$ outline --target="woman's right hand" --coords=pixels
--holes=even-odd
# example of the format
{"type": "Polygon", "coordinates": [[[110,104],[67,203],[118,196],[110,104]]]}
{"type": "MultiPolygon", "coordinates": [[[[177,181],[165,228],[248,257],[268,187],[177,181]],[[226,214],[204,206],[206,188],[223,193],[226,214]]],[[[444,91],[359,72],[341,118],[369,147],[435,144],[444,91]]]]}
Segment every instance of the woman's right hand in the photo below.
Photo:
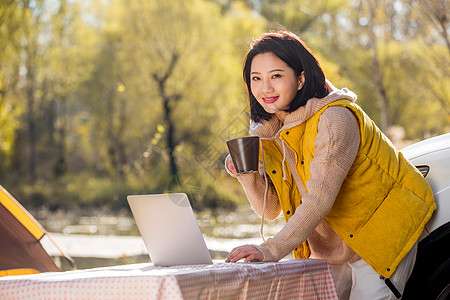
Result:
{"type": "Polygon", "coordinates": [[[237,172],[233,162],[230,154],[229,153],[225,160],[225,167],[227,171],[231,176],[236,177],[238,173],[237,172]]]}

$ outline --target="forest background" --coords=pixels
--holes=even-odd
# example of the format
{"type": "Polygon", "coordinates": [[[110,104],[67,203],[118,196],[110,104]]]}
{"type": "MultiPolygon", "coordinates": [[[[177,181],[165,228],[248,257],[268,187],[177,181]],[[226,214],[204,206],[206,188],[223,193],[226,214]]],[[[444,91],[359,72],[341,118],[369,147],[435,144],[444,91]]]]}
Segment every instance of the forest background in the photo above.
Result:
{"type": "Polygon", "coordinates": [[[409,143],[450,131],[450,20],[448,0],[244,0],[169,0],[161,1],[107,0],[1,0],[0,5],[0,183],[28,209],[45,206],[50,210],[103,207],[116,211],[127,207],[126,194],[184,192],[188,194],[196,210],[234,209],[247,201],[239,183],[224,172],[223,161],[227,153],[226,140],[248,135],[248,102],[241,72],[243,59],[253,38],[267,31],[285,29],[297,33],[317,56],[328,78],[338,87],[347,87],[358,94],[358,102],[400,149],[409,143]]]}

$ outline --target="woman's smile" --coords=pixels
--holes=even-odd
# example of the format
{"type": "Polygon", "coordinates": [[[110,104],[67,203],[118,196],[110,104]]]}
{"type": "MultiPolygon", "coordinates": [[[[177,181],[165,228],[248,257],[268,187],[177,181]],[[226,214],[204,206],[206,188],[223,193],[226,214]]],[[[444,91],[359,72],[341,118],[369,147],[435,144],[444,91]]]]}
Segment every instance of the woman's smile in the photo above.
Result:
{"type": "Polygon", "coordinates": [[[262,98],[265,103],[269,104],[273,103],[278,100],[279,97],[277,96],[273,97],[264,97],[262,98]]]}

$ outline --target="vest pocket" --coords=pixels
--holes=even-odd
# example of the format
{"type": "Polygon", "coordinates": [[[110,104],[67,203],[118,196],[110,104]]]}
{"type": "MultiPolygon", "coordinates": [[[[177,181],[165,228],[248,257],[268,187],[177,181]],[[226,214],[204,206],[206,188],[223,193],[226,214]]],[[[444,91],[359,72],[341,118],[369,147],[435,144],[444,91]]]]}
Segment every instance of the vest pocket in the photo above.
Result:
{"type": "Polygon", "coordinates": [[[377,209],[366,223],[357,233],[353,233],[353,238],[347,239],[351,248],[365,260],[380,274],[386,277],[389,277],[408,250],[407,248],[413,245],[419,232],[423,230],[420,225],[427,214],[428,208],[422,200],[408,190],[397,185],[395,185],[377,209]]]}

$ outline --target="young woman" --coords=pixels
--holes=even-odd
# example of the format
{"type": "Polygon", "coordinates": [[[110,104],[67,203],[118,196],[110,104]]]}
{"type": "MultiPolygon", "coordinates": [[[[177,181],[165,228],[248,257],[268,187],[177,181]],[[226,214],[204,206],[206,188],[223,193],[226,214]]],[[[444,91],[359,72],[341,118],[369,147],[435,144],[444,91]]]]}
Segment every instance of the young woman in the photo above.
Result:
{"type": "Polygon", "coordinates": [[[229,174],[237,178],[242,185],[249,201],[256,212],[266,219],[276,219],[282,211],[287,223],[280,232],[260,245],[245,245],[233,249],[226,258],[226,262],[247,261],[279,261],[292,251],[295,258],[314,258],[327,259],[331,266],[338,294],[341,298],[360,299],[395,299],[394,293],[402,292],[415,262],[416,242],[435,208],[432,191],[423,176],[397,150],[356,103],[356,95],[346,89],[338,90],[327,81],[318,61],[297,35],[289,32],[277,32],[262,35],[255,41],[245,59],[243,74],[250,100],[251,114],[250,134],[261,138],[260,172],[238,175],[230,157],[226,158],[226,168],[229,174]],[[392,282],[394,287],[389,288],[386,283],[392,282]]]}

